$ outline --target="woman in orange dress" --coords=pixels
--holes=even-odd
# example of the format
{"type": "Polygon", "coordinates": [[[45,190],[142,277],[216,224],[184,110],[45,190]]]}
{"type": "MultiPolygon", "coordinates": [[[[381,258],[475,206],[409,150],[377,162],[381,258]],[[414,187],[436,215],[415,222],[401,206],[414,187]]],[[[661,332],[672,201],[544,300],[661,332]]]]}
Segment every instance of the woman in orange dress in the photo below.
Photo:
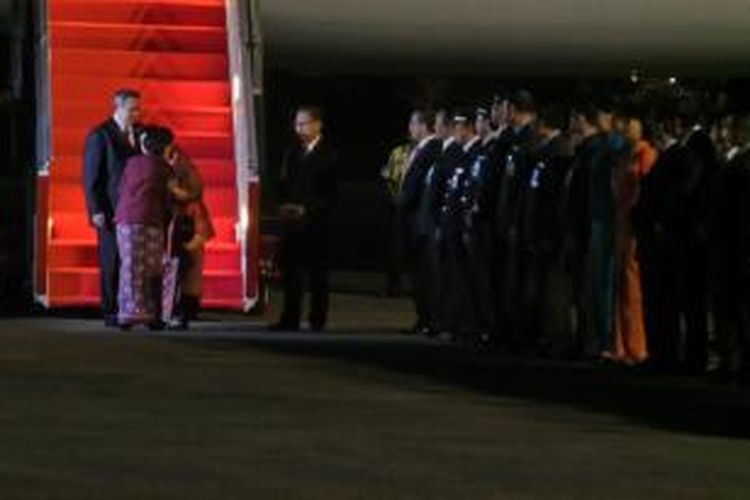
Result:
{"type": "Polygon", "coordinates": [[[616,246],[617,268],[617,286],[615,314],[613,355],[616,360],[626,364],[640,364],[647,359],[647,350],[639,264],[637,258],[637,246],[631,221],[632,211],[637,202],[641,180],[646,176],[655,162],[658,154],[656,150],[644,136],[643,123],[638,117],[632,117],[628,120],[626,133],[632,152],[632,161],[619,170],[614,177],[616,201],[616,246]]]}

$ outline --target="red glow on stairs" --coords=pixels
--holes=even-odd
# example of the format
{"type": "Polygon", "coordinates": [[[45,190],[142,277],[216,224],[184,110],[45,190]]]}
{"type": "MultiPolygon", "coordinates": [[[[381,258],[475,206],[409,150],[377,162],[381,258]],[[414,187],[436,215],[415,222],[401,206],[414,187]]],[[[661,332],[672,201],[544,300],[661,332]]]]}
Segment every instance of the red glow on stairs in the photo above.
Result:
{"type": "Polygon", "coordinates": [[[111,95],[116,88],[131,87],[142,91],[146,122],[158,122],[174,128],[182,147],[193,157],[205,180],[205,198],[217,229],[217,238],[207,246],[204,306],[237,309],[243,306],[243,285],[247,286],[241,264],[241,248],[237,241],[238,202],[227,47],[226,8],[224,0],[49,0],[48,27],[50,50],[52,162],[47,183],[39,194],[38,213],[43,217],[47,212],[52,227],[39,220],[36,236],[42,245],[37,247],[37,290],[50,307],[98,305],[99,288],[95,236],[86,221],[81,180],[81,160],[84,138],[88,131],[111,115],[111,95]]]}

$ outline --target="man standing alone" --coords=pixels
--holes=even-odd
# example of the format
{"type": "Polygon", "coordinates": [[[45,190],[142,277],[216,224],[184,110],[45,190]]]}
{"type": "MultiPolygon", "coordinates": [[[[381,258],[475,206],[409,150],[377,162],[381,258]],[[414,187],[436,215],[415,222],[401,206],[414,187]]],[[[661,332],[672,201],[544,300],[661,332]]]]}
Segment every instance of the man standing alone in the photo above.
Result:
{"type": "Polygon", "coordinates": [[[303,275],[309,273],[311,298],[309,322],[312,331],[322,331],[326,328],[329,300],[328,277],[328,249],[333,211],[337,193],[338,173],[338,155],[323,134],[323,119],[321,109],[311,106],[303,106],[298,109],[294,125],[297,139],[289,148],[284,156],[279,187],[282,232],[281,241],[281,268],[284,297],[283,310],[279,322],[270,327],[275,331],[297,331],[300,326],[303,292],[303,275]]]}
{"type": "Polygon", "coordinates": [[[136,90],[122,89],[116,92],[113,99],[115,110],[112,117],[92,130],[86,138],[83,162],[83,180],[86,203],[90,224],[96,229],[98,238],[98,251],[101,281],[101,300],[106,326],[114,327],[118,326],[117,316],[118,312],[117,301],[119,262],[115,226],[113,221],[115,209],[117,205],[119,184],[127,159],[137,154],[137,126],[141,111],[140,95],[136,90]]]}

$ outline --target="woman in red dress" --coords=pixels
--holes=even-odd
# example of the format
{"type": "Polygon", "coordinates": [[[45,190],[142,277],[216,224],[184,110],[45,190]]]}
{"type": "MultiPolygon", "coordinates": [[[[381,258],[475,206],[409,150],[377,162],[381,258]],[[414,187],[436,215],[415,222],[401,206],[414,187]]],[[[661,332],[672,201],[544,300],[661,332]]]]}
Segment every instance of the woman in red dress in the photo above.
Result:
{"type": "Polygon", "coordinates": [[[640,182],[648,173],[655,162],[658,154],[656,150],[645,137],[642,119],[632,116],[627,123],[626,135],[632,149],[632,160],[615,173],[614,182],[616,205],[616,239],[617,279],[613,355],[615,360],[628,364],[639,364],[645,361],[647,357],[646,335],[643,312],[641,284],[636,242],[631,221],[632,211],[638,200],[640,182]]]}

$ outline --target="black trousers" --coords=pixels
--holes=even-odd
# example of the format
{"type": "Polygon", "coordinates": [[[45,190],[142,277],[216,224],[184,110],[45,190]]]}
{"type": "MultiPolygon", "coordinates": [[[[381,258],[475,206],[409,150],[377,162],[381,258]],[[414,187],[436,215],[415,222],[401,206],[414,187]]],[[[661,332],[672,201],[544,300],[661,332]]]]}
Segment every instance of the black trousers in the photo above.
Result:
{"type": "Polygon", "coordinates": [[[98,230],[98,251],[100,274],[100,282],[101,304],[103,313],[106,318],[113,318],[117,316],[118,312],[118,295],[119,273],[120,262],[117,242],[116,231],[114,227],[106,227],[108,228],[98,230]]]}
{"type": "Polygon", "coordinates": [[[310,309],[308,319],[312,328],[323,328],[327,324],[329,304],[329,276],[328,253],[329,237],[327,229],[318,225],[298,224],[286,224],[282,229],[280,256],[280,261],[284,302],[281,323],[290,327],[298,327],[301,319],[305,277],[309,277],[310,301],[310,309]]]}
{"type": "Polygon", "coordinates": [[[712,264],[710,276],[711,284],[711,303],[720,364],[719,369],[728,373],[738,368],[745,376],[750,372],[750,283],[742,264],[737,265],[733,260],[730,252],[717,252],[712,258],[712,264]]]}
{"type": "Polygon", "coordinates": [[[537,250],[525,249],[522,255],[522,265],[524,269],[523,277],[522,304],[522,333],[524,342],[534,346],[541,341],[550,341],[553,333],[551,326],[555,308],[552,301],[559,300],[559,295],[551,293],[550,286],[553,282],[553,276],[555,260],[555,255],[551,253],[537,250]]]}
{"type": "MultiPolygon", "coordinates": [[[[647,309],[649,302],[655,303],[657,318],[647,341],[651,342],[650,349],[655,362],[671,369],[681,364],[690,372],[700,372],[706,369],[708,358],[708,267],[709,257],[706,244],[697,238],[678,235],[665,238],[658,249],[655,263],[662,266],[663,271],[656,271],[653,266],[648,271],[657,273],[656,291],[650,292],[651,297],[647,298],[647,309]],[[683,321],[684,323],[684,353],[680,351],[683,321]]],[[[647,313],[647,324],[652,322],[647,313]]]]}
{"type": "Polygon", "coordinates": [[[408,264],[413,290],[413,296],[417,318],[417,327],[431,329],[435,328],[436,294],[434,289],[437,285],[436,272],[436,249],[434,241],[426,235],[421,235],[415,237],[408,254],[408,264]]]}
{"type": "Polygon", "coordinates": [[[440,256],[441,266],[438,276],[440,277],[441,313],[445,317],[443,321],[445,329],[457,336],[469,339],[493,333],[495,324],[492,303],[491,267],[490,263],[491,249],[489,230],[482,226],[470,230],[458,229],[447,231],[441,243],[440,256]]]}
{"type": "Polygon", "coordinates": [[[499,270],[495,276],[496,296],[499,336],[514,349],[522,347],[525,341],[523,327],[523,293],[524,275],[523,256],[520,244],[516,237],[512,235],[508,235],[499,241],[500,251],[495,259],[499,270]]]}

